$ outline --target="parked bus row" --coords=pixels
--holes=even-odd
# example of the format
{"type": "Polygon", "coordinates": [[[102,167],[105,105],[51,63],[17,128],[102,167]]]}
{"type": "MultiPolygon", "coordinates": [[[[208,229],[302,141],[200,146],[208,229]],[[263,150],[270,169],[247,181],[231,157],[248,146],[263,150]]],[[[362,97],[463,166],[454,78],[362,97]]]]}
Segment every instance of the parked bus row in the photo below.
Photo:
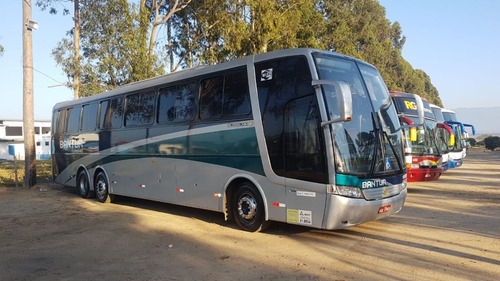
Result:
{"type": "MultiPolygon", "coordinates": [[[[116,195],[133,197],[212,210],[223,213],[226,219],[234,219],[240,228],[249,231],[259,231],[271,220],[325,229],[340,229],[395,214],[402,209],[407,193],[407,174],[402,131],[424,124],[423,108],[417,109],[417,118],[402,125],[383,79],[375,67],[357,59],[332,52],[309,49],[291,49],[256,55],[213,66],[198,67],[131,84],[102,94],[56,104],[53,109],[52,130],[53,147],[52,154],[54,181],[75,187],[83,198],[95,197],[101,202],[111,201],[116,195]]],[[[422,100],[416,95],[408,95],[420,104],[422,100]]]]}
{"type": "Polygon", "coordinates": [[[468,133],[464,127],[471,127],[474,135],[475,131],[473,125],[468,124],[464,124],[458,121],[454,112],[429,103],[426,99],[422,98],[422,104],[419,104],[415,99],[414,95],[400,92],[391,92],[391,96],[395,104],[401,124],[406,124],[410,126],[403,131],[404,139],[405,160],[408,176],[408,181],[427,181],[438,180],[441,174],[450,168],[456,168],[461,166],[466,155],[468,133]],[[416,125],[416,118],[418,118],[417,110],[419,106],[423,107],[425,120],[422,126],[416,125]]]}

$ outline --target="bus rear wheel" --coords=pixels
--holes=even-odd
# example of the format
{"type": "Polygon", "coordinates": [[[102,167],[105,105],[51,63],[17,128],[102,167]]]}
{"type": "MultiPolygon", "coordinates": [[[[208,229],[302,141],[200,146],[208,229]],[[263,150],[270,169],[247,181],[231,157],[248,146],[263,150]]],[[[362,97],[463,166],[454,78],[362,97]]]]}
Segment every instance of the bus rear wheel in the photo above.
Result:
{"type": "Polygon", "coordinates": [[[97,200],[102,203],[106,203],[111,201],[111,197],[109,194],[109,186],[107,178],[104,172],[100,171],[97,175],[95,179],[95,183],[94,188],[96,195],[97,200]]]}
{"type": "Polygon", "coordinates": [[[88,174],[85,170],[82,170],[82,171],[78,173],[77,180],[77,188],[79,195],[83,198],[90,198],[91,196],[90,186],[88,174]]]}
{"type": "Polygon", "coordinates": [[[232,211],[233,217],[240,228],[246,231],[253,232],[264,230],[268,223],[265,220],[264,206],[263,201],[257,189],[252,184],[245,182],[238,187],[233,198],[232,211]]]}

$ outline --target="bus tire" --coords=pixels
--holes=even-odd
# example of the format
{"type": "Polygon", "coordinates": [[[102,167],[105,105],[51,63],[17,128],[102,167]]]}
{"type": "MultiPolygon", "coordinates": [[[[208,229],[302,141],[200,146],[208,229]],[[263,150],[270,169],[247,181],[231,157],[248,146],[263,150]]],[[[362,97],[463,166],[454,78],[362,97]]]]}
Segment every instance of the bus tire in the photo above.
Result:
{"type": "Polygon", "coordinates": [[[87,170],[83,170],[78,173],[77,179],[77,183],[76,188],[77,186],[77,191],[82,198],[90,198],[92,193],[90,190],[90,186],[88,174],[86,171],[87,170]]]}
{"type": "Polygon", "coordinates": [[[259,192],[250,182],[244,182],[239,185],[233,197],[232,204],[232,215],[238,226],[243,230],[251,232],[262,231],[268,223],[265,220],[264,204],[259,192]]]}
{"type": "Polygon", "coordinates": [[[109,184],[106,176],[104,172],[100,171],[95,178],[95,183],[94,188],[96,195],[97,200],[102,203],[107,203],[111,201],[111,197],[109,194],[109,184]]]}

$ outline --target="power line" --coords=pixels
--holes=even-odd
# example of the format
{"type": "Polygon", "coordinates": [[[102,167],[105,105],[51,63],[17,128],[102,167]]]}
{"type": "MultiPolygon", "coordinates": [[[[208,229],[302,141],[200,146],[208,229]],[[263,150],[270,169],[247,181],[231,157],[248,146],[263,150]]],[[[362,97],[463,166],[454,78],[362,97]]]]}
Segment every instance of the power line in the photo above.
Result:
{"type": "MultiPolygon", "coordinates": [[[[68,83],[63,83],[50,76],[49,75],[42,72],[38,70],[33,67],[32,68],[33,70],[54,81],[59,84],[56,86],[65,86],[70,84],[68,83]]],[[[50,85],[49,87],[51,87],[50,85]]]]}

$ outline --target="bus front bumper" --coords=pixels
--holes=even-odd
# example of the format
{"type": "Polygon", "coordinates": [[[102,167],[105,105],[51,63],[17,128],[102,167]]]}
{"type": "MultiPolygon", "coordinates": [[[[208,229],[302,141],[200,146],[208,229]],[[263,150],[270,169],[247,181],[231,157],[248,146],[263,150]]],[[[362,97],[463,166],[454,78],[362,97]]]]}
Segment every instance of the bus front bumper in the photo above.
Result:
{"type": "Polygon", "coordinates": [[[457,168],[461,166],[462,166],[463,162],[463,160],[450,160],[448,161],[449,165],[449,168],[457,168]]]}
{"type": "Polygon", "coordinates": [[[408,169],[407,172],[408,175],[407,180],[408,182],[427,181],[431,181],[438,180],[444,170],[441,168],[419,168],[417,169],[408,169]]]}
{"type": "Polygon", "coordinates": [[[337,195],[330,195],[327,200],[327,204],[323,224],[323,228],[328,230],[337,229],[342,229],[348,227],[357,225],[366,222],[380,219],[399,212],[403,207],[407,194],[407,189],[405,189],[400,193],[391,197],[379,200],[368,201],[364,199],[357,199],[345,197],[337,195]]]}

